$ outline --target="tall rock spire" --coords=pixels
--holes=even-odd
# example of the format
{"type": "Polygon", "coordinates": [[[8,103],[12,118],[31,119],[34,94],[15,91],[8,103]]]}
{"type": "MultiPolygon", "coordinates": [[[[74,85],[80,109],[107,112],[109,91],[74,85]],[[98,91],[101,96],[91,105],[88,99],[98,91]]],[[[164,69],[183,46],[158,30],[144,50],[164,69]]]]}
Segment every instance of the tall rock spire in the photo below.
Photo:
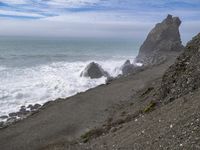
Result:
{"type": "Polygon", "coordinates": [[[140,48],[139,53],[136,59],[137,62],[140,62],[146,65],[154,63],[158,63],[156,62],[161,59],[161,55],[163,57],[171,53],[172,52],[180,52],[183,48],[183,47],[180,36],[179,28],[181,24],[181,20],[177,17],[172,17],[172,15],[168,15],[161,23],[156,24],[156,26],[151,30],[146,39],[140,48]]]}

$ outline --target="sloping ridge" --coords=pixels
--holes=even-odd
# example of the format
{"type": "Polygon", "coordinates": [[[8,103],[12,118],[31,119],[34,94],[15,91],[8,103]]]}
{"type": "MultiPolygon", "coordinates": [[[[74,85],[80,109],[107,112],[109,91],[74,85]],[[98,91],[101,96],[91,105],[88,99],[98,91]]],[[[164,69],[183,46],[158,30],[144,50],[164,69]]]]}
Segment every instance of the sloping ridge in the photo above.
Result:
{"type": "Polygon", "coordinates": [[[200,149],[200,103],[199,99],[200,89],[200,34],[197,34],[187,45],[183,53],[176,59],[175,63],[168,68],[161,78],[154,86],[142,92],[138,92],[133,102],[129,107],[126,106],[120,110],[117,111],[125,112],[130,115],[134,114],[134,110],[140,109],[142,113],[135,118],[135,116],[128,121],[119,126],[112,134],[112,131],[100,138],[94,139],[87,144],[89,145],[83,145],[78,149],[87,149],[87,148],[99,150],[103,149],[108,150],[112,149],[133,150],[147,149],[151,150],[158,149],[168,149],[172,150],[183,149],[200,149]],[[155,98],[162,103],[164,102],[164,105],[156,105],[160,103],[152,103],[149,101],[155,98]],[[147,106],[144,102],[150,103],[147,106]],[[156,84],[158,89],[154,90],[156,88],[156,84]],[[151,95],[156,95],[155,97],[151,95]]]}
{"type": "Polygon", "coordinates": [[[164,75],[162,80],[161,87],[160,95],[162,99],[166,98],[165,102],[171,101],[182,96],[191,92],[199,88],[200,86],[200,33],[192,39],[187,45],[184,52],[179,56],[174,64],[168,69],[164,75]]]}

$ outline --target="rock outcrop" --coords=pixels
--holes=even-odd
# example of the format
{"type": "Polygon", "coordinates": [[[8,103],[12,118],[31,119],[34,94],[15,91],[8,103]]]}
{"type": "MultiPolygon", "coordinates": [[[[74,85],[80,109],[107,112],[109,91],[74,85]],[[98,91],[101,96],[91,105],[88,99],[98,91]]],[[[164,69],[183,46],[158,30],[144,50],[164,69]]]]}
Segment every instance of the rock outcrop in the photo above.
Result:
{"type": "Polygon", "coordinates": [[[5,121],[0,121],[0,128],[3,128],[12,124],[29,116],[38,111],[42,106],[40,104],[37,104],[33,105],[29,105],[28,107],[24,106],[20,106],[22,107],[18,110],[20,111],[9,113],[7,117],[7,115],[3,116],[0,116],[0,120],[4,120],[5,121]]]}
{"type": "Polygon", "coordinates": [[[200,33],[192,39],[187,45],[184,52],[178,57],[174,65],[171,66],[166,72],[163,77],[161,87],[161,100],[165,99],[166,103],[167,102],[171,101],[188,93],[192,92],[200,87],[200,33]]]}
{"type": "Polygon", "coordinates": [[[136,68],[136,66],[132,64],[131,64],[130,60],[127,60],[122,66],[121,68],[122,72],[123,75],[127,75],[133,73],[135,68],[136,68]]]}
{"type": "Polygon", "coordinates": [[[92,62],[82,71],[80,76],[83,77],[83,76],[86,77],[90,77],[91,79],[100,78],[104,76],[104,77],[108,77],[110,75],[105,71],[104,71],[102,67],[98,64],[94,62],[92,62]]]}
{"type": "Polygon", "coordinates": [[[179,31],[179,27],[181,24],[181,20],[177,17],[172,17],[172,15],[168,15],[166,19],[165,19],[160,23],[156,24],[156,25],[151,31],[148,35],[146,39],[140,48],[139,53],[136,59],[137,62],[140,62],[146,65],[156,64],[161,62],[165,60],[167,55],[171,53],[172,52],[178,52],[182,51],[183,47],[181,40],[179,31]]]}

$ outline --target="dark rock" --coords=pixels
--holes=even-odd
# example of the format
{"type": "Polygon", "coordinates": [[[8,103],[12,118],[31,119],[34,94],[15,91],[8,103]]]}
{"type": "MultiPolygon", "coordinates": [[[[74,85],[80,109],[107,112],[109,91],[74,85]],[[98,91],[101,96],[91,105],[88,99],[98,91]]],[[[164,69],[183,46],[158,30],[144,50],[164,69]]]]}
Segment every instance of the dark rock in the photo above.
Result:
{"type": "Polygon", "coordinates": [[[9,117],[16,117],[18,114],[15,112],[11,113],[9,113],[9,117]]]}
{"type": "Polygon", "coordinates": [[[17,112],[17,116],[19,117],[23,117],[31,112],[25,109],[27,108],[23,107],[20,107],[22,108],[18,111],[20,112],[17,112]]]}
{"type": "Polygon", "coordinates": [[[2,120],[0,123],[0,128],[3,128],[4,126],[4,122],[2,120]]]}
{"type": "Polygon", "coordinates": [[[22,108],[18,111],[22,112],[26,111],[26,107],[20,107],[22,108]]]}
{"type": "Polygon", "coordinates": [[[9,125],[17,121],[18,120],[17,117],[11,117],[10,119],[9,117],[5,123],[5,127],[7,125],[9,125]]]}
{"type": "Polygon", "coordinates": [[[29,104],[27,108],[31,108],[30,109],[34,106],[31,104],[30,105],[29,104]]]}
{"type": "Polygon", "coordinates": [[[165,19],[160,23],[156,24],[156,25],[151,31],[148,35],[146,40],[144,42],[140,48],[139,53],[136,59],[136,61],[144,64],[145,65],[153,65],[161,62],[166,59],[166,56],[172,52],[174,52],[178,53],[183,50],[184,47],[183,46],[181,40],[179,31],[179,27],[181,23],[180,19],[177,17],[172,17],[172,15],[168,15],[166,19],[165,19]]]}
{"type": "Polygon", "coordinates": [[[30,108],[31,111],[36,110],[37,110],[42,106],[40,104],[36,104],[34,105],[30,105],[26,108],[30,108]]]}
{"type": "Polygon", "coordinates": [[[163,77],[161,86],[160,95],[161,99],[167,99],[164,101],[169,102],[188,93],[192,92],[200,87],[200,61],[200,33],[191,40],[187,45],[184,52],[178,57],[176,61],[166,72],[163,77]]]}
{"type": "Polygon", "coordinates": [[[31,110],[36,110],[40,108],[42,106],[39,104],[35,104],[32,108],[31,110]]]}
{"type": "Polygon", "coordinates": [[[2,115],[4,116],[0,116],[0,119],[7,119],[9,117],[6,115],[2,115]]]}
{"type": "Polygon", "coordinates": [[[96,78],[100,78],[104,76],[104,77],[108,77],[110,75],[105,71],[104,71],[100,65],[94,62],[90,63],[84,70],[83,72],[82,70],[81,76],[88,77],[90,77],[92,79],[96,78]]]}
{"type": "Polygon", "coordinates": [[[130,63],[130,60],[127,60],[123,65],[121,68],[122,72],[123,75],[127,75],[132,74],[135,70],[136,67],[138,67],[130,63]]]}
{"type": "Polygon", "coordinates": [[[116,78],[112,77],[108,77],[106,80],[106,84],[109,84],[116,78]]]}
{"type": "Polygon", "coordinates": [[[21,106],[21,109],[26,109],[26,107],[25,106],[21,106]]]}

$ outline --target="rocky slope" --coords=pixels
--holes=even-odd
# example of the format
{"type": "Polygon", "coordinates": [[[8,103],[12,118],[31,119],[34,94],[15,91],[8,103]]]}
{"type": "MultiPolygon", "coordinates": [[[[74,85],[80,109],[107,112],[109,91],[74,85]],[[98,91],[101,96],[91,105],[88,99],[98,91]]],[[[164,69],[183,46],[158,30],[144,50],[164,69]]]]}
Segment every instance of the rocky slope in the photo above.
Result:
{"type": "Polygon", "coordinates": [[[72,97],[65,99],[59,99],[53,102],[50,102],[46,104],[38,111],[29,117],[10,126],[0,130],[0,149],[7,150],[51,150],[49,149],[57,150],[61,149],[72,150],[76,150],[76,146],[79,150],[84,150],[86,146],[92,138],[89,137],[99,137],[102,133],[110,131],[111,127],[113,131],[122,123],[127,120],[126,113],[122,112],[121,106],[125,106],[125,112],[128,108],[132,108],[129,110],[134,110],[133,114],[138,112],[136,111],[142,108],[139,106],[146,106],[150,102],[146,101],[142,105],[135,103],[137,93],[150,93],[148,92],[139,92],[144,88],[148,91],[145,87],[154,81],[161,77],[165,70],[173,63],[174,58],[158,66],[148,68],[133,75],[116,79],[115,79],[108,84],[100,86],[83,93],[80,93],[72,97]],[[105,124],[105,130],[101,128],[105,124]],[[124,117],[120,115],[124,113],[124,117]],[[109,118],[113,116],[113,120],[109,118]],[[86,141],[86,145],[82,144],[86,141]]]}
{"type": "Polygon", "coordinates": [[[166,102],[171,101],[197,89],[200,87],[200,53],[200,33],[192,39],[187,45],[184,52],[179,56],[174,65],[173,65],[168,69],[164,75],[162,81],[161,92],[161,96],[162,100],[163,98],[167,99],[166,102]]]}
{"type": "Polygon", "coordinates": [[[89,132],[86,132],[82,137],[82,144],[80,140],[77,144],[68,144],[58,147],[55,145],[51,145],[54,147],[47,147],[50,148],[66,149],[89,150],[136,150],[147,149],[151,150],[158,149],[168,149],[173,150],[182,149],[187,150],[189,149],[196,150],[200,149],[200,94],[200,84],[199,80],[200,74],[200,34],[197,34],[187,45],[184,52],[177,58],[175,63],[169,67],[162,77],[156,79],[150,82],[140,90],[135,93],[130,100],[117,105],[111,114],[107,122],[100,128],[95,128],[89,132]],[[159,102],[164,103],[161,106],[159,102]]]}
{"type": "MultiPolygon", "coordinates": [[[[200,65],[199,61],[200,55],[200,33],[187,44],[183,53],[176,59],[177,54],[171,55],[162,63],[147,67],[143,70],[131,75],[112,80],[109,84],[95,88],[66,99],[60,99],[54,102],[48,103],[37,112],[26,119],[16,123],[6,128],[0,130],[0,149],[7,150],[95,150],[144,150],[166,149],[175,150],[179,149],[190,150],[196,150],[200,149],[200,80],[200,65]]],[[[168,17],[163,24],[169,23],[171,16],[168,17]]],[[[179,24],[177,18],[172,18],[172,21],[179,24]]]]}
{"type": "Polygon", "coordinates": [[[181,24],[181,20],[177,17],[172,17],[172,15],[168,15],[166,19],[165,19],[160,23],[156,24],[156,25],[151,31],[148,35],[146,39],[140,48],[139,53],[137,57],[137,61],[142,63],[145,65],[156,64],[161,62],[166,59],[167,55],[170,55],[170,53],[175,52],[177,53],[178,52],[182,51],[183,47],[180,36],[179,29],[179,28],[181,24]]]}

